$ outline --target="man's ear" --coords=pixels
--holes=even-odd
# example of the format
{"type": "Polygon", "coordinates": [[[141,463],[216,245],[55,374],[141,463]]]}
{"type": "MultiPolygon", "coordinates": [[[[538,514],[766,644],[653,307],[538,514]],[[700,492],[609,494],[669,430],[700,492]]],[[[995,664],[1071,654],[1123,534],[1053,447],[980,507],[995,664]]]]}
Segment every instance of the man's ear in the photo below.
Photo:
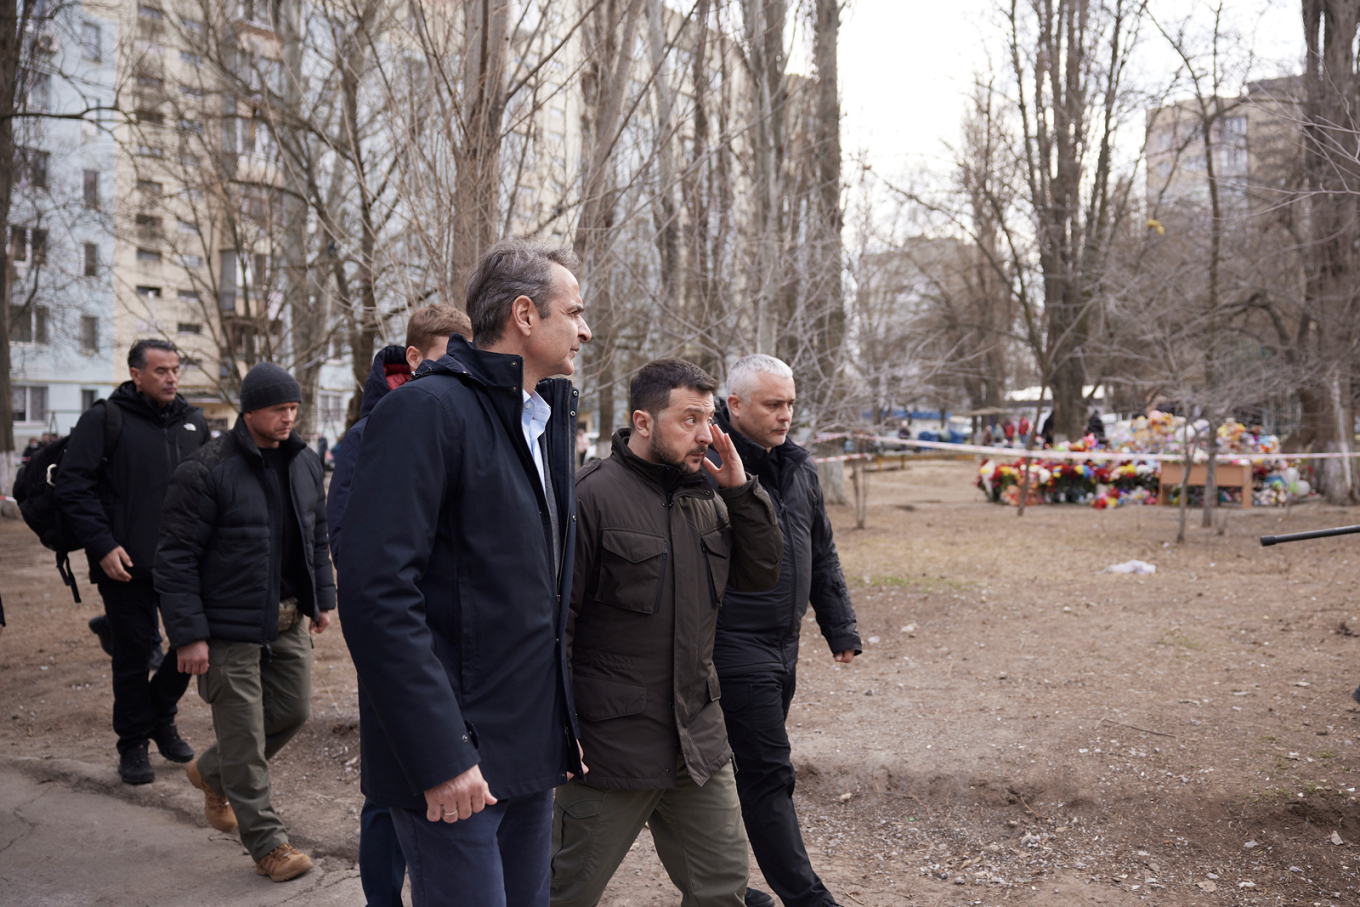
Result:
{"type": "Polygon", "coordinates": [[[511,323],[514,328],[525,337],[529,336],[533,325],[538,316],[537,307],[531,298],[521,295],[512,302],[511,317],[511,323]]]}
{"type": "Polygon", "coordinates": [[[418,348],[414,346],[408,346],[406,350],[405,357],[406,361],[412,372],[416,371],[424,359],[423,352],[418,348]]]}
{"type": "Polygon", "coordinates": [[[742,410],[742,402],[740,397],[734,394],[727,396],[727,403],[730,415],[739,418],[742,410]]]}
{"type": "Polygon", "coordinates": [[[635,410],[632,414],[632,425],[635,432],[640,436],[646,438],[650,438],[654,423],[653,417],[646,410],[635,410]]]}

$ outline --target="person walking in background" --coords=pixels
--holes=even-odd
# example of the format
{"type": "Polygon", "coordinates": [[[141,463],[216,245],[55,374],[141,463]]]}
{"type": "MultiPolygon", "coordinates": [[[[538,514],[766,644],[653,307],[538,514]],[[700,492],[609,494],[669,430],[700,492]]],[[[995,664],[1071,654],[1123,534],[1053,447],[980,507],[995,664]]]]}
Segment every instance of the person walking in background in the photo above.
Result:
{"type": "Polygon", "coordinates": [[[553,818],[552,907],[593,907],[644,825],[649,825],[658,855],[687,907],[740,907],[747,887],[749,860],[713,658],[714,630],[725,588],[755,591],[776,583],[784,547],[774,508],[759,479],[748,477],[726,434],[712,426],[714,380],[695,364],[674,358],[653,361],[636,372],[629,389],[630,426],[614,433],[611,457],[590,462],[577,476],[579,522],[568,641],[584,759],[591,772],[558,788],[553,818]],[[711,444],[723,460],[720,466],[706,459],[711,444]]]}
{"type": "Polygon", "coordinates": [[[270,759],[295,735],[309,717],[312,637],[326,630],[336,599],[327,539],[323,474],[319,459],[293,429],[301,396],[300,386],[287,371],[271,362],[253,365],[240,385],[241,414],[232,430],[194,453],[175,470],[164,508],[153,574],[167,631],[181,671],[198,676],[199,695],[211,708],[217,742],[186,768],[190,783],[205,794],[205,817],[221,832],[237,830],[260,875],[279,883],[297,877],[312,867],[310,858],[293,847],[271,800],[270,759]]]}
{"type": "Polygon", "coordinates": [[[130,378],[105,400],[87,410],[76,424],[57,473],[55,493],[65,521],[86,549],[91,581],[99,588],[106,620],[94,619],[90,625],[112,657],[113,715],[121,779],[128,784],[148,784],[156,777],[148,757],[148,743],[154,741],[161,755],[176,763],[191,761],[194,751],[180,738],[176,725],[177,705],[190,680],[171,659],[160,660],[149,677],[149,666],[161,650],[152,570],[161,521],[161,506],[173,473],[180,462],[210,440],[204,414],[177,394],[180,366],[178,351],[169,341],[153,339],[136,342],[127,355],[130,378]]]}
{"type": "Polygon", "coordinates": [[[1017,426],[1017,438],[1023,444],[1027,443],[1027,440],[1030,433],[1031,425],[1026,416],[1022,415],[1017,426]]]}
{"type": "MultiPolygon", "coordinates": [[[[785,543],[778,582],[761,592],[728,589],[719,612],[713,658],[723,690],[724,716],[738,770],[736,784],[750,845],[761,871],[785,907],[832,907],[835,901],[812,867],[802,839],[793,799],[795,777],[786,723],[796,684],[800,630],[809,602],[834,661],[849,665],[861,650],[854,609],[842,571],[812,454],[788,438],[797,394],[792,369],[779,359],[757,353],[738,360],[729,371],[727,404],[718,408],[717,424],[727,432],[747,474],[757,477],[774,502],[785,543]]],[[[774,901],[764,892],[748,888],[745,899],[747,907],[772,907],[774,901]]]]}
{"type": "MultiPolygon", "coordinates": [[[[346,435],[337,455],[327,501],[327,517],[332,557],[338,563],[342,521],[361,442],[372,410],[389,393],[405,384],[425,360],[435,361],[445,356],[452,335],[471,339],[471,322],[464,313],[450,305],[438,304],[415,310],[408,321],[405,348],[394,345],[385,348],[376,355],[364,392],[359,419],[346,435]]],[[[360,818],[359,870],[368,907],[400,907],[406,864],[388,809],[365,799],[360,818]]],[[[400,435],[387,439],[388,443],[400,445],[405,440],[400,435]]]]}
{"type": "Polygon", "coordinates": [[[579,393],[564,377],[573,374],[580,346],[590,339],[572,253],[506,239],[487,251],[468,280],[466,308],[475,334],[473,344],[454,336],[441,359],[421,365],[414,381],[377,403],[365,430],[344,515],[338,561],[343,628],[359,680],[363,793],[375,807],[388,808],[407,866],[415,906],[542,907],[548,899],[552,789],[581,768],[564,643],[576,526],[572,462],[579,393]]]}
{"type": "Polygon", "coordinates": [[[1002,431],[1007,445],[1012,444],[1015,438],[1016,432],[1016,428],[1014,423],[1008,415],[1002,427],[1002,431]]]}
{"type": "Polygon", "coordinates": [[[435,361],[445,355],[451,337],[457,335],[469,339],[473,331],[468,316],[449,304],[436,304],[415,310],[408,321],[405,346],[389,345],[377,353],[363,391],[359,418],[337,446],[327,501],[327,519],[333,556],[338,553],[342,529],[341,524],[360,447],[369,416],[380,400],[392,391],[410,381],[412,376],[425,360],[435,361]]]}

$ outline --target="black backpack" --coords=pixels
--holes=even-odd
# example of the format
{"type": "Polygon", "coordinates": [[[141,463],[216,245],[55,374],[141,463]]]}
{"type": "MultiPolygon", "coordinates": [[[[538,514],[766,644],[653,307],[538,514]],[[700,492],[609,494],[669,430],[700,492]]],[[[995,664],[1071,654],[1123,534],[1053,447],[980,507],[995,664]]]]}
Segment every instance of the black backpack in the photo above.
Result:
{"type": "MultiPolygon", "coordinates": [[[[69,562],[69,552],[83,548],[83,542],[74,536],[62,515],[55,493],[55,481],[70,435],[51,442],[38,449],[18,470],[12,492],[25,522],[38,536],[43,545],[56,553],[56,567],[64,583],[70,587],[76,604],[81,602],[77,584],[69,562]]],[[[106,401],[99,401],[105,411],[104,426],[105,430],[104,459],[106,463],[121,434],[122,422],[121,407],[106,401]]]]}

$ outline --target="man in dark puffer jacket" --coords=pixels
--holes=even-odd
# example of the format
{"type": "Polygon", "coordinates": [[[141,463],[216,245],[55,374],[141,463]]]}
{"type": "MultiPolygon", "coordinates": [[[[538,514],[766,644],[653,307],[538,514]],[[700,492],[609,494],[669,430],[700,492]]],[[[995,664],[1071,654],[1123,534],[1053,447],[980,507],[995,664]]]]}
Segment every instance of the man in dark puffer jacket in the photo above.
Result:
{"type": "Polygon", "coordinates": [[[68,442],[56,480],[55,492],[68,527],[83,544],[90,567],[90,578],[100,591],[106,614],[90,623],[112,656],[113,727],[117,735],[120,777],[128,784],[150,783],[156,777],[147,756],[148,740],[154,740],[161,755],[178,763],[188,762],[195,754],[179,736],[175,724],[178,702],[190,680],[167,658],[148,673],[149,659],[160,653],[152,569],[159,532],[161,507],[172,474],[181,461],[210,440],[203,413],[177,393],[181,362],[175,346],[161,338],[135,342],[128,354],[130,380],[82,414],[68,442]],[[110,429],[106,421],[118,417],[115,443],[108,449],[110,429]]]}
{"type": "MultiPolygon", "coordinates": [[[[800,832],[792,798],[795,780],[785,725],[796,685],[799,633],[809,600],[835,661],[848,664],[861,649],[855,616],[838,558],[816,470],[809,452],[787,438],[796,391],[792,371],[781,360],[758,354],[741,358],[730,370],[727,408],[719,407],[718,425],[729,433],[748,474],[758,477],[775,505],[784,538],[784,557],[778,582],[765,592],[749,593],[728,589],[719,612],[713,659],[721,681],[723,711],[738,771],[736,782],[751,849],[766,879],[786,907],[832,907],[836,903],[812,868],[800,832]]],[[[748,888],[745,900],[747,907],[773,905],[770,895],[748,888]]]]}
{"type": "Polygon", "coordinates": [[[311,643],[301,617],[309,618],[313,636],[327,629],[336,600],[327,539],[322,468],[318,458],[292,429],[301,395],[299,384],[284,370],[271,363],[258,363],[241,382],[241,415],[232,431],[200,449],[176,469],[165,503],[153,575],[166,629],[181,671],[199,676],[199,696],[212,707],[217,743],[186,768],[191,783],[205,793],[205,814],[214,827],[227,832],[239,826],[242,842],[256,862],[257,872],[279,882],[294,878],[311,868],[310,859],[290,846],[285,828],[271,803],[268,760],[299,730],[309,715],[311,643]]]}

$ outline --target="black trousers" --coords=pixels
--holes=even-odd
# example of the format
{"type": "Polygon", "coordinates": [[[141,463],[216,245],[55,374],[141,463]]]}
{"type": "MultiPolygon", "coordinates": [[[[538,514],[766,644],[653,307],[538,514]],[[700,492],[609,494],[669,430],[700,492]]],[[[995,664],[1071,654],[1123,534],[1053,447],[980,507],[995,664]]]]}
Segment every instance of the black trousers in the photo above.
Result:
{"type": "Polygon", "coordinates": [[[135,746],[146,742],[160,729],[174,722],[179,700],[184,693],[190,678],[178,670],[175,653],[168,654],[154,675],[148,675],[147,664],[157,637],[157,601],[151,578],[136,578],[129,582],[105,581],[98,584],[111,632],[113,692],[114,696],[113,726],[118,738],[117,749],[120,754],[135,746]]]}
{"type": "Polygon", "coordinates": [[[776,669],[758,673],[720,673],[723,712],[736,767],[736,784],[750,846],[764,877],[785,907],[834,907],[835,901],[811,866],[802,838],[793,800],[795,777],[785,723],[796,686],[796,670],[791,668],[786,672],[776,669]]]}

